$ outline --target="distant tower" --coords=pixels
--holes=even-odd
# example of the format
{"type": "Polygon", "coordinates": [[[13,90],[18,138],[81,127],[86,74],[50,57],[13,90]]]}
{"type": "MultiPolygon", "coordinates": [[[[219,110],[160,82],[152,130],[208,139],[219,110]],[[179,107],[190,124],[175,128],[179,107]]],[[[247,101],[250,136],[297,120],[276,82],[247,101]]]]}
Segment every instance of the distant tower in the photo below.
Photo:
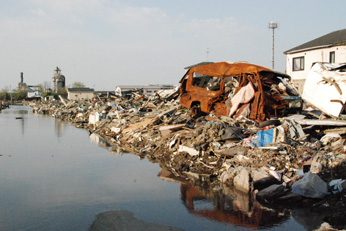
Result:
{"type": "Polygon", "coordinates": [[[54,93],[57,93],[61,91],[65,86],[65,76],[63,75],[61,75],[61,70],[57,67],[56,66],[55,73],[53,78],[54,86],[54,93]]]}
{"type": "Polygon", "coordinates": [[[23,78],[23,72],[20,73],[20,78],[21,80],[18,84],[18,90],[20,91],[24,91],[28,89],[28,87],[26,83],[24,83],[23,78]]]}
{"type": "Polygon", "coordinates": [[[278,29],[278,23],[276,23],[272,21],[268,23],[268,28],[271,29],[272,29],[272,68],[274,71],[274,31],[277,27],[278,29]]]}

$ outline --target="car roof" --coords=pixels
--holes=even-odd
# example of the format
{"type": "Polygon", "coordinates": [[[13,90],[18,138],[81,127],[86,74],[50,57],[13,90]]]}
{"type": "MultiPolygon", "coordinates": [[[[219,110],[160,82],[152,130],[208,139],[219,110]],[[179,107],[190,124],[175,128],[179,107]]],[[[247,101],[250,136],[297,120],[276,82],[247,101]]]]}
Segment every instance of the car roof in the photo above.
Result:
{"type": "Polygon", "coordinates": [[[245,73],[266,72],[270,72],[285,77],[289,77],[288,75],[283,73],[277,72],[265,67],[254,64],[242,62],[231,63],[229,62],[216,62],[218,63],[214,63],[205,65],[196,66],[189,69],[189,72],[197,72],[201,74],[219,77],[227,76],[236,74],[245,73]]]}

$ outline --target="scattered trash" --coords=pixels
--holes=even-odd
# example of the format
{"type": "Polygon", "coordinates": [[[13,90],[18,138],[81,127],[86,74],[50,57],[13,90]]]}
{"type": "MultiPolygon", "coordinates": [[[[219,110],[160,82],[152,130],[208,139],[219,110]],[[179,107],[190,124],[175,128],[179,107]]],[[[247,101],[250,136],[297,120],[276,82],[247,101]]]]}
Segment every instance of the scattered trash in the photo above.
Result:
{"type": "Polygon", "coordinates": [[[35,113],[49,114],[57,119],[67,120],[77,127],[88,129],[91,140],[98,142],[107,142],[117,153],[129,152],[159,163],[176,177],[196,182],[201,185],[207,184],[214,186],[232,187],[249,194],[258,192],[260,196],[269,202],[291,200],[297,200],[302,197],[323,198],[328,192],[327,181],[332,183],[328,186],[334,191],[340,191],[340,184],[344,188],[344,183],[334,182],[335,179],[346,179],[346,121],[329,117],[311,110],[304,110],[298,105],[293,111],[286,105],[293,102],[286,98],[294,96],[294,91],[289,86],[287,81],[283,82],[278,77],[287,77],[260,67],[242,63],[220,63],[208,66],[192,68],[181,80],[181,88],[160,91],[154,96],[148,96],[140,92],[134,91],[125,93],[121,92],[106,98],[96,97],[90,100],[67,100],[60,97],[61,101],[26,102],[35,113]],[[204,101],[199,99],[217,96],[219,100],[204,101]],[[223,72],[210,72],[213,67],[222,67],[223,72]],[[269,187],[269,194],[262,196],[266,191],[261,191],[269,187]],[[231,68],[240,67],[238,74],[231,68]],[[195,105],[198,98],[201,105],[195,105]],[[241,73],[242,67],[247,70],[241,73]],[[273,194],[277,190],[281,193],[273,194]],[[299,112],[293,115],[288,113],[299,112]]]}
{"type": "Polygon", "coordinates": [[[345,182],[346,181],[341,179],[337,179],[335,180],[331,180],[333,181],[329,182],[328,186],[330,187],[333,194],[341,193],[344,189],[344,186],[346,186],[345,182]]]}

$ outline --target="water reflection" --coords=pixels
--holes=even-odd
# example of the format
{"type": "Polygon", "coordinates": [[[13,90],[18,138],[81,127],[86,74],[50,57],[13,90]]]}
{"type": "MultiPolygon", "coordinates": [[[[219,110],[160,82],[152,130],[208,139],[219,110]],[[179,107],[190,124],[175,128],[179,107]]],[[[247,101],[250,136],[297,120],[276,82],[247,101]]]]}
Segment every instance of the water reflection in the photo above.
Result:
{"type": "Polygon", "coordinates": [[[292,217],[299,223],[307,230],[314,230],[319,228],[323,222],[324,219],[326,214],[318,212],[310,211],[312,210],[301,208],[296,208],[292,209],[292,217]]]}
{"type": "Polygon", "coordinates": [[[231,223],[240,226],[250,228],[256,228],[271,227],[283,222],[289,218],[289,214],[287,212],[281,213],[277,211],[266,208],[262,206],[256,201],[252,199],[246,194],[229,189],[228,194],[223,195],[219,192],[215,192],[211,189],[206,189],[202,190],[189,183],[181,185],[181,198],[185,206],[189,211],[191,213],[221,222],[231,223]]]}
{"type": "Polygon", "coordinates": [[[94,133],[90,134],[89,137],[90,141],[97,144],[101,147],[110,147],[110,146],[106,140],[100,136],[94,133]]]}
{"type": "Polygon", "coordinates": [[[29,111],[27,110],[19,110],[18,109],[17,114],[24,115],[29,113],[29,111]]]}
{"type": "Polygon", "coordinates": [[[62,137],[62,134],[64,129],[68,124],[69,123],[65,121],[60,119],[55,119],[55,132],[57,137],[62,137]]]}
{"type": "Polygon", "coordinates": [[[184,180],[176,177],[167,170],[163,168],[159,175],[160,178],[164,180],[172,181],[181,183],[180,190],[182,203],[190,213],[199,216],[212,220],[224,223],[230,223],[234,225],[249,228],[268,228],[276,226],[288,220],[290,216],[288,210],[274,210],[263,206],[249,195],[238,191],[228,187],[224,187],[220,189],[216,189],[194,185],[190,182],[184,182],[184,180]]]}
{"type": "MultiPolygon", "coordinates": [[[[138,163],[138,157],[131,155],[109,155],[109,152],[99,149],[96,145],[85,142],[87,131],[70,126],[69,122],[58,119],[49,119],[44,116],[31,115],[30,108],[25,112],[19,115],[16,110],[9,110],[7,114],[1,114],[0,123],[5,131],[1,137],[4,144],[1,148],[1,153],[12,154],[11,158],[0,157],[2,167],[0,171],[1,194],[2,196],[0,214],[0,230],[86,230],[93,220],[95,215],[106,210],[127,210],[133,212],[137,218],[154,223],[166,223],[172,226],[178,225],[185,230],[226,230],[233,229],[235,225],[237,230],[247,230],[242,227],[259,228],[277,226],[288,219],[288,212],[280,210],[271,210],[261,206],[249,196],[224,188],[215,189],[202,187],[177,177],[162,167],[159,177],[165,181],[158,180],[155,176],[160,170],[158,166],[145,161],[138,163]],[[23,135],[25,127],[26,133],[19,141],[14,139],[22,128],[23,135]],[[24,121],[18,121],[13,118],[23,115],[24,121]],[[164,181],[177,182],[173,184],[164,181]]],[[[89,139],[102,147],[108,147],[107,143],[103,138],[92,134],[89,139]]],[[[121,152],[121,150],[113,147],[113,151],[121,152]]],[[[290,223],[297,224],[291,218],[290,223]]],[[[297,230],[297,226],[291,229],[297,230]]]]}
{"type": "Polygon", "coordinates": [[[25,121],[24,117],[16,117],[16,119],[21,119],[21,130],[23,136],[25,132],[25,121]]]}
{"type": "Polygon", "coordinates": [[[25,133],[25,115],[26,115],[30,112],[27,110],[18,110],[17,113],[18,114],[20,115],[15,116],[15,119],[19,121],[20,121],[21,125],[21,132],[23,136],[25,133]]]}

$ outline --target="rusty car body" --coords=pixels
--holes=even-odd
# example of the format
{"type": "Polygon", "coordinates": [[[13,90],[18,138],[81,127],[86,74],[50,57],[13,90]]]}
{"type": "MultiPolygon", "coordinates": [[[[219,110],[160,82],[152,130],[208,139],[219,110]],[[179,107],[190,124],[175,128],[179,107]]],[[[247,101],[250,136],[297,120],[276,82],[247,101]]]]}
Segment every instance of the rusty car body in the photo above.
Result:
{"type": "Polygon", "coordinates": [[[212,112],[217,116],[234,116],[235,118],[241,115],[254,120],[262,121],[269,117],[276,116],[280,116],[288,112],[290,108],[301,108],[302,104],[301,100],[296,91],[287,84],[287,80],[290,80],[290,76],[258,65],[241,62],[236,63],[222,62],[191,67],[186,73],[180,81],[180,91],[181,95],[180,104],[184,107],[191,109],[193,115],[197,115],[200,113],[208,113],[212,112]]]}

